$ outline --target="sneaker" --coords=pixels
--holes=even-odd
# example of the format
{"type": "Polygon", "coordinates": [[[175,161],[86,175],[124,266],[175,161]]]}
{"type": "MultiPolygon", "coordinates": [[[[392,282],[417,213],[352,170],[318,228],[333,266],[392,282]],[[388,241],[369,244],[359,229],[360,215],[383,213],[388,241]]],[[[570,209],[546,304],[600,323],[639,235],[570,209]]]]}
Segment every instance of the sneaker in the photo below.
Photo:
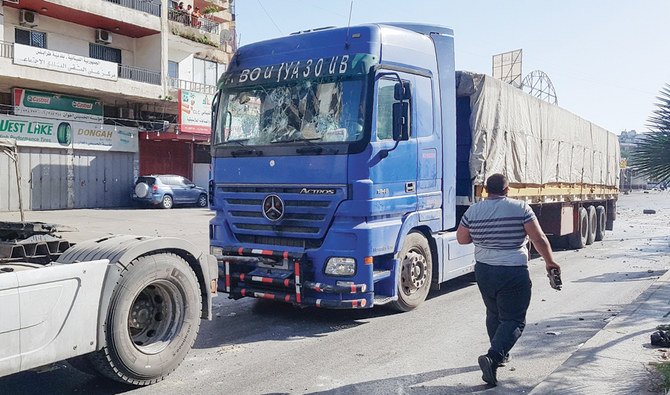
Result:
{"type": "Polygon", "coordinates": [[[486,355],[481,355],[478,359],[478,363],[483,374],[482,379],[487,383],[494,386],[497,385],[496,371],[497,367],[490,357],[486,355]]]}

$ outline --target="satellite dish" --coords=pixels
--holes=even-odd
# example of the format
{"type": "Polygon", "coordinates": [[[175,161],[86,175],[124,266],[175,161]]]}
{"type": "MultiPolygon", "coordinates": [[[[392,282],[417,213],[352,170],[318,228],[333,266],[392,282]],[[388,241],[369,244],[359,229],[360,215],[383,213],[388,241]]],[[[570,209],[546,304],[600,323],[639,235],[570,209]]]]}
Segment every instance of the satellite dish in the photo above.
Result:
{"type": "Polygon", "coordinates": [[[557,96],[553,85],[548,75],[540,70],[533,71],[524,78],[522,82],[522,89],[527,93],[535,97],[553,104],[558,104],[557,96]]]}
{"type": "Polygon", "coordinates": [[[230,43],[233,39],[234,36],[233,35],[232,31],[228,29],[222,29],[221,33],[220,34],[221,42],[226,43],[230,43]]]}

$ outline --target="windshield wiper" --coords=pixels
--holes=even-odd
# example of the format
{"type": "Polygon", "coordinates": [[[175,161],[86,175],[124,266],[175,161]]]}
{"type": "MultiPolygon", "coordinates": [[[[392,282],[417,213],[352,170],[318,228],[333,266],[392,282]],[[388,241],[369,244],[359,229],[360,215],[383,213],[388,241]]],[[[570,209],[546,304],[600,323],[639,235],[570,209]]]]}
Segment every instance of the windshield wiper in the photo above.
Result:
{"type": "Polygon", "coordinates": [[[222,142],[221,141],[220,145],[225,145],[229,143],[235,143],[238,145],[242,146],[246,146],[246,145],[242,143],[249,140],[249,138],[246,138],[244,139],[227,140],[222,142]]]}
{"type": "Polygon", "coordinates": [[[235,157],[242,156],[262,156],[263,154],[264,153],[260,150],[252,149],[242,149],[238,150],[235,150],[231,152],[231,156],[235,157]]]}
{"type": "Polygon", "coordinates": [[[313,137],[311,138],[296,138],[281,140],[274,140],[270,142],[271,144],[284,143],[305,142],[309,143],[310,144],[315,144],[311,141],[322,140],[322,137],[313,137]]]}

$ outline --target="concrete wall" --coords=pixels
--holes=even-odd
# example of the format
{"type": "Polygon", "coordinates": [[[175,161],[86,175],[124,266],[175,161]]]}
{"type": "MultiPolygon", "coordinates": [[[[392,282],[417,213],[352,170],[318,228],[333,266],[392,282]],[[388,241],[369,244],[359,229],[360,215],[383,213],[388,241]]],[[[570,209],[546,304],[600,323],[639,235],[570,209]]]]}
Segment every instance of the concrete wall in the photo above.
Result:
{"type": "Polygon", "coordinates": [[[135,39],[135,50],[134,52],[135,62],[134,66],[140,67],[151,70],[160,71],[161,69],[161,35],[158,34],[135,39]]]}
{"type": "MultiPolygon", "coordinates": [[[[39,25],[33,28],[33,30],[47,33],[47,49],[89,57],[89,43],[95,43],[95,29],[88,27],[48,17],[44,15],[39,15],[39,25]]],[[[135,66],[135,43],[136,39],[118,34],[112,33],[113,42],[110,47],[121,49],[122,53],[122,63],[131,66],[135,66]]],[[[15,32],[15,28],[28,29],[19,25],[19,10],[12,8],[4,7],[5,12],[4,29],[6,41],[14,42],[15,32]]]]}
{"type": "Polygon", "coordinates": [[[77,9],[90,13],[103,16],[115,20],[121,20],[125,22],[139,26],[143,26],[155,30],[160,31],[161,27],[160,18],[151,14],[125,7],[108,1],[86,0],[48,0],[48,2],[61,5],[65,7],[77,9]]]}

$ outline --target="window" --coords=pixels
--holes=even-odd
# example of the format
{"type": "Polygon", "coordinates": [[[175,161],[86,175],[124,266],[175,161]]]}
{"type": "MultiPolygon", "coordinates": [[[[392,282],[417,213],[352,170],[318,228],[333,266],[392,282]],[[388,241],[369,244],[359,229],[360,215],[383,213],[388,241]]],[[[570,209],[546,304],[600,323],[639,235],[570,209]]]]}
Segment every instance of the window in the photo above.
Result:
{"type": "Polygon", "coordinates": [[[393,105],[396,101],[394,98],[394,87],[397,82],[396,80],[380,79],[377,86],[377,105],[376,124],[377,140],[383,140],[392,139],[393,133],[393,105]]]}
{"type": "Polygon", "coordinates": [[[104,45],[89,43],[89,55],[91,58],[113,62],[119,64],[121,64],[122,57],[121,50],[116,48],[112,48],[104,45]]]}
{"type": "Polygon", "coordinates": [[[194,58],[193,69],[193,81],[199,83],[216,86],[217,85],[218,79],[228,66],[225,64],[220,64],[215,62],[202,59],[194,58]]]}
{"type": "Polygon", "coordinates": [[[177,62],[172,61],[168,61],[168,76],[172,78],[177,79],[179,78],[179,63],[177,62]]]}
{"type": "Polygon", "coordinates": [[[42,32],[27,30],[16,28],[15,31],[15,43],[27,45],[35,47],[43,48],[47,48],[46,33],[42,32]]]}

